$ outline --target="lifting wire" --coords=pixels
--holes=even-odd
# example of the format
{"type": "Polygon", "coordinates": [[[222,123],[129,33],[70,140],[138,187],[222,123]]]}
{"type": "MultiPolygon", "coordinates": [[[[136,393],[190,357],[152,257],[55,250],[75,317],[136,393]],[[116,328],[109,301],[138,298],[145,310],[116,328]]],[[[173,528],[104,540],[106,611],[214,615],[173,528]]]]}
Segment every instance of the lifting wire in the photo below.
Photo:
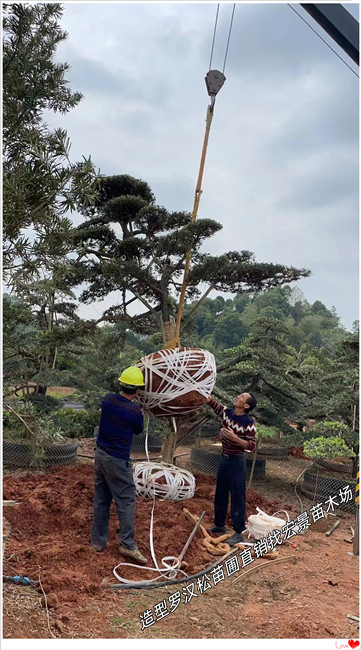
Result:
{"type": "Polygon", "coordinates": [[[222,72],[224,74],[225,67],[228,54],[228,51],[230,39],[233,23],[235,8],[236,4],[234,2],[232,13],[230,25],[229,32],[228,36],[226,49],[224,62],[222,72]]]}
{"type": "MultiPolygon", "coordinates": [[[[231,19],[230,24],[227,41],[223,66],[222,74],[224,74],[225,67],[228,54],[229,43],[233,25],[234,14],[235,12],[236,3],[234,3],[233,6],[231,19]]],[[[217,3],[217,10],[216,14],[214,30],[210,56],[209,71],[211,70],[215,40],[216,36],[217,27],[219,11],[220,3],[217,3]]]]}
{"type": "MultiPolygon", "coordinates": [[[[150,525],[150,549],[154,567],[147,567],[122,562],[113,569],[113,573],[123,588],[144,586],[148,587],[163,577],[167,580],[163,584],[177,578],[178,573],[183,574],[182,582],[189,579],[185,571],[181,570],[181,556],[168,556],[161,559],[163,567],[159,566],[155,554],[153,540],[153,532],[155,497],[155,478],[150,471],[148,475],[148,481],[152,483],[153,492],[153,501],[150,525]],[[125,579],[116,572],[119,567],[131,567],[154,572],[159,575],[146,581],[134,581],[125,579]]],[[[222,72],[208,69],[205,79],[207,90],[211,100],[207,110],[206,125],[200,165],[192,214],[192,222],[195,222],[202,190],[201,188],[210,128],[212,120],[216,95],[224,84],[225,78],[224,74],[233,22],[235,7],[234,3],[228,36],[222,72]]],[[[180,347],[179,334],[191,257],[193,246],[191,242],[186,258],[180,299],[177,316],[176,327],[174,338],[165,344],[163,349],[180,347]]],[[[176,480],[171,474],[171,470],[177,470],[172,466],[168,466],[168,473],[166,464],[160,463],[164,468],[168,488],[179,491],[178,486],[173,486],[169,483],[176,480]]],[[[211,50],[210,65],[212,61],[214,45],[216,35],[219,9],[218,4],[211,50]]],[[[149,418],[147,419],[145,449],[149,466],[153,464],[149,462],[148,443],[149,418]]],[[[175,433],[177,433],[175,418],[172,417],[175,433]]],[[[187,543],[191,541],[191,537],[187,543]]]]}
{"type": "Polygon", "coordinates": [[[220,4],[218,2],[217,7],[217,9],[215,21],[213,37],[211,49],[210,60],[209,67],[209,71],[211,68],[211,67],[213,56],[214,46],[218,20],[219,8],[220,4]]]}
{"type": "MultiPolygon", "coordinates": [[[[234,3],[232,13],[225,52],[222,72],[209,69],[206,75],[205,80],[208,94],[211,99],[210,104],[207,109],[206,120],[206,126],[203,143],[202,151],[191,219],[192,224],[196,221],[200,199],[202,191],[202,183],[210,129],[213,117],[216,96],[223,85],[226,79],[224,72],[226,64],[230,39],[232,30],[236,3],[234,3]]],[[[192,241],[186,255],[183,278],[180,295],[174,336],[173,339],[165,343],[162,349],[172,349],[180,347],[180,330],[181,322],[185,300],[185,295],[188,284],[187,282],[189,273],[193,245],[192,241]]],[[[212,61],[218,21],[219,9],[219,4],[218,2],[210,57],[210,68],[212,61]]]]}

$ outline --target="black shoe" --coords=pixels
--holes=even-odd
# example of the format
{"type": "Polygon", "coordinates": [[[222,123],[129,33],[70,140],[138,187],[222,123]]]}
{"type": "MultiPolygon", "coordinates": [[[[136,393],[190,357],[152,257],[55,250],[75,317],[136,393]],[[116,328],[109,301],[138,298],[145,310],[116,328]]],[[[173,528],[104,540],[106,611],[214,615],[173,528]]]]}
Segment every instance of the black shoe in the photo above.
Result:
{"type": "Polygon", "coordinates": [[[218,533],[225,534],[226,532],[226,528],[225,526],[221,527],[215,525],[211,529],[210,527],[210,532],[213,533],[218,533]]]}
{"type": "Polygon", "coordinates": [[[243,542],[243,538],[242,533],[239,533],[235,532],[230,538],[226,540],[226,543],[230,545],[230,546],[234,546],[236,544],[241,543],[243,542]]]}

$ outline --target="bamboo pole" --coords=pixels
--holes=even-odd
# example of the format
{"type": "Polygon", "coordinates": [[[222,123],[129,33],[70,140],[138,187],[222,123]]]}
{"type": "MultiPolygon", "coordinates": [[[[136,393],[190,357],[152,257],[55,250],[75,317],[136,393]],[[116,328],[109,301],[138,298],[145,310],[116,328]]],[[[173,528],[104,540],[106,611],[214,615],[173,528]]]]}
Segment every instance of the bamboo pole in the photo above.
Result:
{"type": "MultiPolygon", "coordinates": [[[[209,136],[213,115],[212,107],[208,105],[206,119],[206,125],[204,137],[201,157],[199,170],[194,199],[194,202],[191,220],[193,224],[196,221],[200,199],[202,191],[202,183],[209,136]]],[[[176,323],[175,335],[173,340],[166,343],[163,349],[169,348],[180,347],[180,328],[184,304],[191,259],[192,249],[192,244],[187,253],[185,260],[185,265],[181,290],[176,323]]]]}
{"type": "Polygon", "coordinates": [[[272,562],[268,563],[264,563],[250,569],[244,573],[243,573],[234,580],[232,581],[232,585],[233,584],[242,579],[248,574],[256,570],[259,570],[265,568],[263,567],[271,566],[276,563],[288,561],[289,559],[293,559],[293,556],[286,556],[286,557],[274,560],[272,562]]]}
{"type": "Polygon", "coordinates": [[[359,556],[359,471],[358,469],[357,476],[356,495],[355,499],[356,509],[355,523],[354,536],[353,549],[353,553],[355,556],[359,556]]]}

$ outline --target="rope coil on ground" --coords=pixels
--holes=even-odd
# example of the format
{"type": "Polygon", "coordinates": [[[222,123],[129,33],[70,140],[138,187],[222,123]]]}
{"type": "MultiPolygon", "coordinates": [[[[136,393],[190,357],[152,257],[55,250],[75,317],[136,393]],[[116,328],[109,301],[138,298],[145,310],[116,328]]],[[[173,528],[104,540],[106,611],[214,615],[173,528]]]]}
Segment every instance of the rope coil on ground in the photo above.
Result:
{"type": "Polygon", "coordinates": [[[146,462],[135,463],[134,470],[134,480],[136,487],[137,495],[148,498],[162,497],[161,498],[177,501],[184,499],[189,499],[194,496],[195,486],[195,481],[194,477],[190,472],[164,463],[146,462]],[[165,483],[157,482],[165,478],[165,483]]]}

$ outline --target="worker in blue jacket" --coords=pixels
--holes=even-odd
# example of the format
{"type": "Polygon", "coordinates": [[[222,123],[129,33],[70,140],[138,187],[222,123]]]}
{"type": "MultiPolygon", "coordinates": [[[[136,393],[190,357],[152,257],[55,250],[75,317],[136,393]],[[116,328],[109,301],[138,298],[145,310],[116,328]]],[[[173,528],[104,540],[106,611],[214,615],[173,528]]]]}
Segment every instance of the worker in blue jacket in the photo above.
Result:
{"type": "Polygon", "coordinates": [[[130,458],[130,452],[133,434],[140,434],[143,430],[143,416],[141,408],[134,401],[140,387],[144,386],[144,380],[141,370],[136,367],[129,367],[120,375],[121,392],[116,394],[110,393],[106,395],[102,403],[102,407],[99,431],[96,442],[97,446],[95,454],[95,486],[93,524],[91,538],[91,544],[98,551],[103,551],[108,542],[110,508],[113,498],[120,526],[119,533],[120,553],[143,565],[147,564],[147,559],[141,554],[135,542],[134,527],[136,500],[136,491],[133,476],[132,462],[130,458]]]}

